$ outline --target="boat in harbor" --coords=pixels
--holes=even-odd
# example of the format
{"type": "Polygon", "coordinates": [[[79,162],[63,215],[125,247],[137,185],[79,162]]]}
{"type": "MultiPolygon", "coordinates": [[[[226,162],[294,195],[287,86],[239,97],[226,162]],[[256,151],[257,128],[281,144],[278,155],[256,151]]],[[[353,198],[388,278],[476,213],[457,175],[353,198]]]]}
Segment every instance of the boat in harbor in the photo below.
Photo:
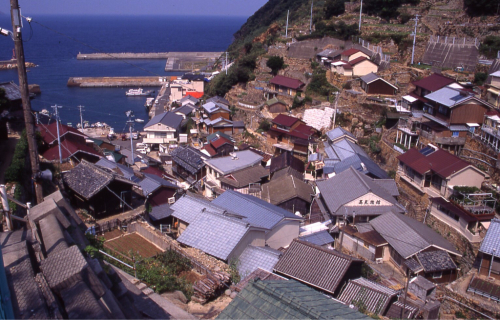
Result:
{"type": "Polygon", "coordinates": [[[153,94],[154,92],[154,90],[149,90],[145,91],[141,88],[137,89],[129,89],[126,93],[127,96],[149,96],[153,94]]]}
{"type": "Polygon", "coordinates": [[[135,118],[135,122],[140,123],[144,123],[145,121],[145,120],[137,118],[136,120],[135,118]]]}
{"type": "Polygon", "coordinates": [[[146,100],[145,107],[151,107],[153,103],[154,99],[155,98],[147,98],[146,100]]]}

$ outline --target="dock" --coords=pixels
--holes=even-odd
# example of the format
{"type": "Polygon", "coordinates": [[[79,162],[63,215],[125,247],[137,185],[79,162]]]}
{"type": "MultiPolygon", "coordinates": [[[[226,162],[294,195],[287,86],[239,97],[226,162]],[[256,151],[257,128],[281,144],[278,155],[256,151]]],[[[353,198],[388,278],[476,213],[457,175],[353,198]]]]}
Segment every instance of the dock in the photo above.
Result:
{"type": "Polygon", "coordinates": [[[145,53],[136,53],[126,52],[124,53],[80,53],[76,56],[78,60],[94,60],[125,59],[167,59],[172,58],[192,60],[217,59],[222,55],[222,52],[167,52],[145,53]]]}
{"type": "Polygon", "coordinates": [[[167,82],[167,77],[149,76],[145,76],[141,77],[70,77],[66,85],[70,87],[93,88],[120,87],[160,87],[167,82]]]}

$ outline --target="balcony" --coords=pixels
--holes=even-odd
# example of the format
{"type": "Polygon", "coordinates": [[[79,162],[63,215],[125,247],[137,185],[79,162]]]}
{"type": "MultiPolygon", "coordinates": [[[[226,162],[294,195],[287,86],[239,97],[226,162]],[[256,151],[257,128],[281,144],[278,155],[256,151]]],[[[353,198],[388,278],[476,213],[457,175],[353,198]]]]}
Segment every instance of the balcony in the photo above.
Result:
{"type": "Polygon", "coordinates": [[[466,140],[466,137],[440,137],[430,132],[427,132],[422,130],[420,133],[421,136],[428,139],[432,142],[443,145],[464,145],[466,140]]]}
{"type": "Polygon", "coordinates": [[[500,138],[500,129],[497,129],[493,127],[489,126],[483,124],[481,130],[488,134],[493,136],[497,138],[500,138]]]}
{"type": "Polygon", "coordinates": [[[177,142],[177,138],[168,138],[164,137],[166,138],[145,138],[143,139],[143,143],[148,144],[167,144],[171,142],[177,142]]]}

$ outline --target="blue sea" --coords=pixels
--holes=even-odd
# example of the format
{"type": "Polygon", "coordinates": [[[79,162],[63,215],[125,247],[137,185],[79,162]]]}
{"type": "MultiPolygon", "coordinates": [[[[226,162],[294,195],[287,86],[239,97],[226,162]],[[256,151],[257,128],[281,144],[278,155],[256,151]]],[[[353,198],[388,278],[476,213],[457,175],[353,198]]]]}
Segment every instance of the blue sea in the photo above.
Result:
{"type": "MultiPolygon", "coordinates": [[[[38,64],[27,73],[28,83],[40,85],[42,93],[32,100],[32,109],[37,110],[47,109],[52,112],[51,106],[58,105],[63,107],[59,112],[63,123],[72,122],[75,126],[79,121],[78,105],[86,107],[82,117],[91,123],[104,122],[115,128],[118,133],[124,130],[126,120],[125,111],[133,110],[137,118],[148,119],[147,112],[144,106],[145,98],[126,98],[125,93],[129,88],[71,88],[66,85],[69,77],[179,75],[182,73],[168,73],[164,71],[166,60],[97,60],[93,61],[76,59],[77,53],[108,52],[157,52],[180,51],[224,51],[233,40],[233,35],[245,21],[247,17],[165,16],[32,16],[31,28],[25,20],[23,30],[24,46],[26,61],[38,64]]],[[[8,37],[0,37],[0,60],[10,59],[12,55],[13,41],[8,37]]],[[[0,82],[11,81],[18,83],[17,69],[12,70],[0,70],[0,82]]],[[[0,15],[0,28],[12,29],[9,15],[0,15]]],[[[136,124],[136,129],[142,129],[142,125],[136,124]]]]}

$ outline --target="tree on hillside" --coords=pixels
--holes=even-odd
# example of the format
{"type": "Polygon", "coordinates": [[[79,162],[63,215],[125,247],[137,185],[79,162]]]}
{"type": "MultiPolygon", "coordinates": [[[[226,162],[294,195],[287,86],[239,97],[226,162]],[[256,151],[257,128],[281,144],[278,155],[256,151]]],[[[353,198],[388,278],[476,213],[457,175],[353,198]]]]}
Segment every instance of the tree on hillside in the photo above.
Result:
{"type": "Polygon", "coordinates": [[[466,11],[470,16],[493,15],[498,13],[498,9],[500,4],[500,0],[464,0],[464,7],[466,11]]]}
{"type": "Polygon", "coordinates": [[[490,35],[485,38],[481,44],[479,50],[480,53],[484,55],[488,58],[494,58],[497,56],[497,52],[500,51],[500,37],[490,35]]]}
{"type": "Polygon", "coordinates": [[[327,19],[331,18],[333,16],[337,16],[344,13],[345,12],[345,8],[344,4],[345,0],[327,0],[324,5],[324,18],[327,19]]]}
{"type": "Polygon", "coordinates": [[[266,64],[271,70],[271,72],[273,75],[277,75],[278,71],[282,69],[284,66],[284,60],[282,57],[278,56],[271,56],[268,60],[266,64]]]}
{"type": "Polygon", "coordinates": [[[363,12],[372,15],[380,16],[382,19],[389,20],[393,18],[397,18],[399,14],[398,9],[402,4],[410,4],[415,5],[419,3],[419,0],[365,0],[363,3],[363,12]]]}

